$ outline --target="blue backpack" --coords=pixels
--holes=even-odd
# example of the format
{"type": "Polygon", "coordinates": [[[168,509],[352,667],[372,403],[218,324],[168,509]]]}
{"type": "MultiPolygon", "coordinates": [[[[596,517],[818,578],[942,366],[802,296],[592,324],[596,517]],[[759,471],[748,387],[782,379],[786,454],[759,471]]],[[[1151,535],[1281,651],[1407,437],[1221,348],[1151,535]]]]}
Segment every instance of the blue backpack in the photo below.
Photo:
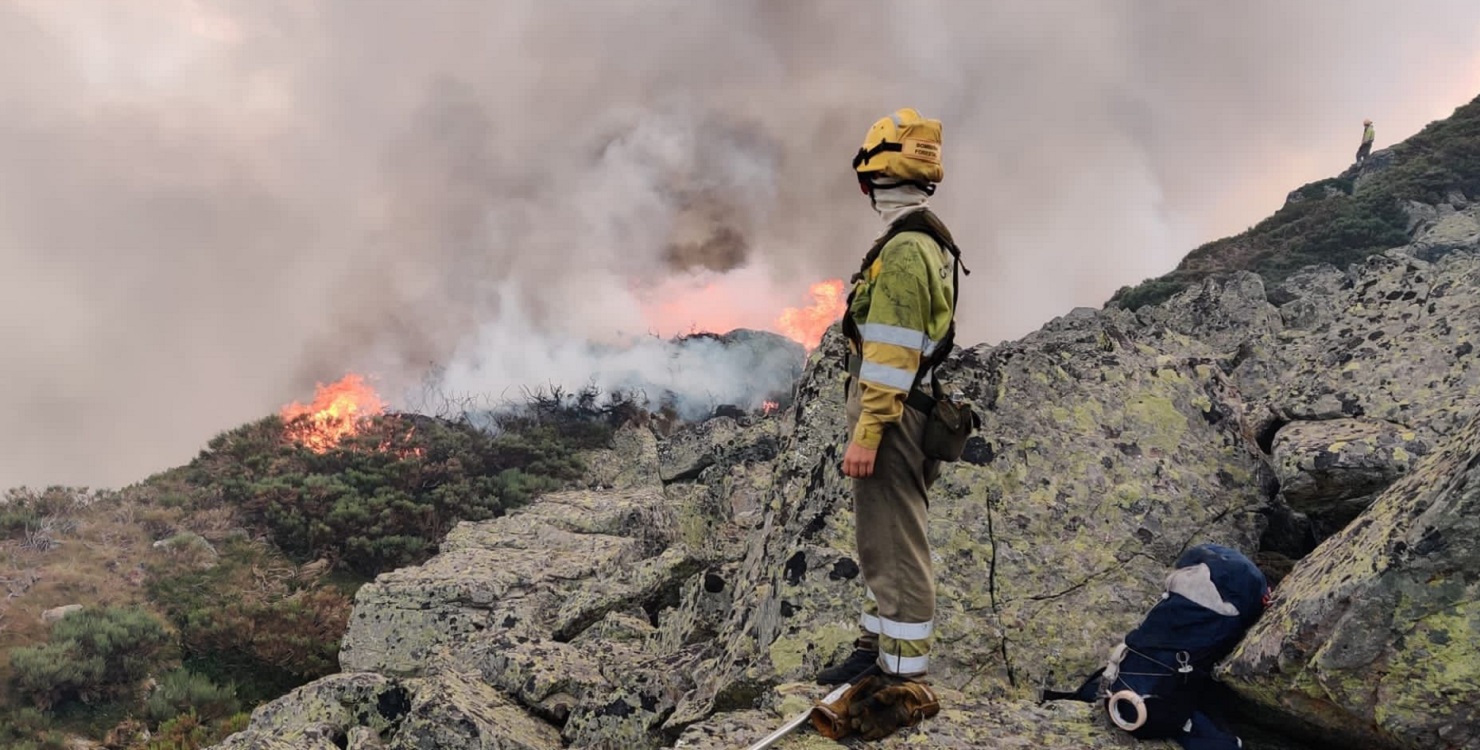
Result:
{"type": "Polygon", "coordinates": [[[1185,750],[1231,750],[1242,746],[1240,739],[1202,710],[1200,704],[1212,683],[1212,667],[1231,652],[1262,613],[1268,601],[1269,588],[1262,572],[1238,550],[1208,543],[1186,550],[1176,562],[1175,569],[1167,578],[1166,590],[1141,623],[1112,650],[1107,666],[1088,679],[1076,693],[1044,692],[1045,699],[1072,698],[1089,702],[1103,701],[1112,723],[1140,739],[1176,739],[1185,750]]]}

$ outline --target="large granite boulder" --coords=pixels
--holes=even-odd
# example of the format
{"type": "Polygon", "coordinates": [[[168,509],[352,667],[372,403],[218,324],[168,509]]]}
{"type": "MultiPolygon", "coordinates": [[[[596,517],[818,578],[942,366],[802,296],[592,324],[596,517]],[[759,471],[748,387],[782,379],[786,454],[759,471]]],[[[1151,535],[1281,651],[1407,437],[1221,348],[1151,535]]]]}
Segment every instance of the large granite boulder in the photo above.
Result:
{"type": "Polygon", "coordinates": [[[1162,327],[1193,338],[1217,352],[1235,352],[1249,340],[1271,335],[1282,329],[1284,325],[1278,309],[1267,301],[1264,282],[1260,276],[1247,272],[1238,272],[1225,279],[1206,279],[1199,286],[1179,294],[1162,304],[1145,307],[1138,311],[1137,320],[1148,327],[1162,327]]]}
{"type": "Polygon", "coordinates": [[[1231,377],[1246,401],[1267,403],[1272,428],[1289,421],[1364,418],[1405,426],[1429,444],[1465,423],[1474,398],[1480,395],[1480,368],[1474,355],[1480,327],[1480,265],[1472,253],[1450,254],[1431,264],[1397,251],[1371,257],[1342,274],[1336,290],[1320,296],[1319,305],[1300,304],[1335,280],[1328,272],[1300,278],[1301,290],[1276,290],[1289,299],[1280,308],[1301,307],[1302,327],[1288,327],[1259,341],[1252,355],[1241,359],[1231,377]]]}
{"type": "MultiPolygon", "coordinates": [[[[659,631],[620,627],[623,617],[645,620],[680,603],[703,569],[699,557],[675,537],[681,514],[668,507],[660,487],[555,493],[504,517],[485,522],[461,524],[450,533],[437,556],[422,565],[386,573],[361,589],[339,659],[344,670],[410,678],[453,669],[475,668],[482,684],[516,697],[535,714],[563,727],[564,739],[584,748],[614,742],[629,748],[656,747],[663,741],[652,732],[672,709],[678,695],[690,688],[678,661],[639,645],[659,631]],[[599,626],[609,637],[577,647],[569,642],[599,626]]],[[[673,639],[682,646],[691,640],[681,632],[673,639]]]]}
{"type": "Polygon", "coordinates": [[[1241,692],[1269,709],[1269,715],[1288,717],[1290,725],[1361,748],[1480,748],[1480,418],[1465,429],[1455,431],[1438,450],[1390,488],[1354,523],[1328,539],[1278,587],[1275,603],[1227,664],[1226,676],[1241,692]]]}
{"type": "Polygon", "coordinates": [[[642,563],[658,556],[671,539],[662,493],[652,488],[601,492],[577,491],[554,494],[524,509],[484,523],[461,523],[448,534],[438,555],[424,564],[383,574],[357,592],[355,610],[341,648],[340,665],[345,670],[415,677],[439,650],[496,629],[541,636],[564,624],[599,619],[612,606],[609,599],[582,589],[587,581],[604,580],[608,586],[662,587],[653,580],[620,582],[615,573],[662,576],[661,563],[642,563]]]}
{"type": "Polygon", "coordinates": [[[1284,499],[1295,509],[1319,518],[1333,530],[1343,527],[1370,504],[1375,494],[1409,470],[1415,460],[1428,452],[1428,445],[1406,426],[1376,420],[1341,418],[1329,420],[1292,422],[1280,428],[1275,435],[1272,448],[1274,463],[1284,499]]]}
{"type": "Polygon", "coordinates": [[[1463,192],[1456,190],[1451,192],[1446,201],[1433,205],[1410,202],[1409,207],[1410,224],[1409,232],[1412,237],[1409,248],[1416,257],[1430,261],[1457,250],[1469,250],[1480,244],[1480,205],[1472,203],[1463,192]]]}

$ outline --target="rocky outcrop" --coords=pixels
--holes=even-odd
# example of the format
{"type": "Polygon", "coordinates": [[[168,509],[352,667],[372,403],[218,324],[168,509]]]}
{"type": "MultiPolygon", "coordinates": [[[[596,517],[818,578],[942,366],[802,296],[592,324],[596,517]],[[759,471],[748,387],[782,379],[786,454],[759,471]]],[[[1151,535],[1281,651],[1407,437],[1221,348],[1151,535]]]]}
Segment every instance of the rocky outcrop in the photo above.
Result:
{"type": "Polygon", "coordinates": [[[419,674],[439,650],[492,631],[539,635],[582,618],[599,619],[606,604],[583,596],[582,582],[595,579],[618,584],[619,574],[646,570],[642,563],[658,554],[670,540],[663,535],[672,525],[662,520],[662,495],[653,488],[599,493],[586,491],[555,494],[523,510],[484,524],[458,524],[442,544],[441,553],[425,564],[384,574],[360,589],[339,659],[345,671],[367,671],[399,676],[419,674]]]}
{"type": "MultiPolygon", "coordinates": [[[[946,710],[915,733],[892,738],[880,746],[1117,747],[1123,740],[1080,704],[1033,705],[1041,687],[1074,687],[1157,599],[1169,564],[1189,545],[1213,541],[1243,550],[1291,574],[1263,651],[1245,657],[1236,682],[1251,697],[1289,714],[1328,684],[1318,634],[1356,638],[1335,599],[1298,607],[1350,573],[1349,588],[1387,568],[1356,575],[1357,561],[1311,579],[1331,549],[1344,546],[1371,568],[1378,546],[1352,535],[1394,525],[1409,510],[1387,510],[1390,498],[1437,481],[1434,468],[1476,411],[1480,385],[1472,344],[1480,335],[1480,259],[1459,251],[1429,263],[1404,250],[1350,268],[1309,268],[1269,291],[1252,273],[1206,282],[1164,304],[1136,311],[1077,309],[1019,341],[956,351],[942,371],[944,384],[975,401],[985,420],[960,463],[946,467],[931,497],[940,636],[931,675],[948,698],[946,710]],[[1293,655],[1308,652],[1314,666],[1294,668],[1293,655]],[[1310,559],[1296,561],[1334,532],[1310,559]]],[[[687,748],[728,747],[759,736],[821,694],[807,677],[850,648],[861,591],[847,484],[839,469],[844,434],[839,335],[834,330],[811,356],[789,407],[771,417],[726,416],[661,437],[646,429],[623,429],[612,450],[592,452],[587,489],[553,494],[502,518],[458,525],[429,563],[384,574],[360,590],[341,656],[342,674],[260,709],[243,742],[267,742],[274,733],[310,741],[342,730],[343,742],[409,743],[415,726],[423,746],[687,748]],[[357,708],[393,688],[406,707],[394,724],[357,708]],[[541,728],[505,745],[488,744],[508,723],[505,707],[541,728]],[[324,704],[349,707],[324,719],[324,704]]],[[[1412,677],[1421,652],[1461,654],[1436,690],[1464,684],[1474,640],[1446,623],[1447,645],[1422,625],[1391,638],[1374,662],[1412,677]]],[[[1322,715],[1367,721],[1354,697],[1335,701],[1322,715]]],[[[1375,586],[1350,599],[1397,600],[1375,586]]],[[[1433,542],[1416,530],[1403,555],[1433,542]]],[[[1408,742],[1398,729],[1384,728],[1383,742],[1408,742]]]]}
{"type": "Polygon", "coordinates": [[[75,613],[80,612],[85,608],[83,604],[69,604],[48,609],[42,612],[40,618],[43,623],[50,624],[57,622],[75,613]]]}
{"type": "Polygon", "coordinates": [[[253,712],[248,728],[215,747],[225,750],[416,750],[423,748],[464,748],[488,750],[556,750],[561,747],[558,730],[532,717],[493,688],[476,679],[448,671],[430,678],[402,680],[366,673],[334,675],[317,681],[253,712]]]}
{"type": "Polygon", "coordinates": [[[1275,604],[1246,639],[1225,669],[1228,678],[1276,715],[1286,716],[1312,730],[1362,748],[1480,748],[1480,530],[1480,418],[1466,429],[1456,431],[1409,475],[1385,491],[1360,519],[1323,543],[1280,586],[1275,604]]]}
{"type": "MultiPolygon", "coordinates": [[[[937,558],[939,651],[932,668],[943,683],[971,697],[1032,696],[1044,682],[1075,680],[1090,670],[1158,595],[1167,566],[1189,542],[1211,540],[1246,549],[1257,545],[1263,499],[1256,478],[1263,461],[1240,437],[1239,404],[1211,349],[1176,334],[1146,335],[1129,313],[1079,311],[1018,342],[960,352],[946,367],[945,382],[981,405],[985,424],[961,463],[947,467],[932,496],[932,540],[937,558]]],[[[673,725],[732,707],[776,681],[803,678],[846,651],[855,633],[861,593],[846,486],[838,467],[843,426],[837,338],[830,338],[817,354],[799,391],[796,434],[777,464],[774,508],[742,567],[737,599],[719,638],[724,650],[704,665],[700,689],[677,708],[673,725]]]]}

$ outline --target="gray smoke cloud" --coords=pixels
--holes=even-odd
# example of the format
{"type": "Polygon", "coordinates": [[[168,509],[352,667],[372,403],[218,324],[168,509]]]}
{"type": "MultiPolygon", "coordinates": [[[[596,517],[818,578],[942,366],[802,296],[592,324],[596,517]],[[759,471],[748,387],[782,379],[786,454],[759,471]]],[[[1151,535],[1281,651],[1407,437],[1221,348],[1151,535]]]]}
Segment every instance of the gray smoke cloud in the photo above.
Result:
{"type": "MultiPolygon", "coordinates": [[[[496,393],[538,373],[543,383],[579,384],[614,367],[603,344],[702,327],[767,326],[784,305],[804,305],[809,282],[846,276],[879,226],[845,166],[871,121],[903,105],[944,121],[947,175],[933,203],[969,253],[960,324],[964,343],[1016,337],[1076,305],[1099,305],[1118,287],[1165,271],[1196,244],[1243,229],[1279,206],[1286,190],[1349,164],[1364,116],[1374,118],[1381,148],[1480,94],[1480,7],[1469,0],[1205,4],[835,0],[691,2],[292,0],[10,0],[0,13],[0,425],[0,484],[121,484],[188,459],[211,435],[267,413],[352,369],[371,374],[393,401],[436,369],[451,390],[496,393]]],[[[728,393],[747,373],[691,367],[687,382],[704,392],[728,393]]]]}

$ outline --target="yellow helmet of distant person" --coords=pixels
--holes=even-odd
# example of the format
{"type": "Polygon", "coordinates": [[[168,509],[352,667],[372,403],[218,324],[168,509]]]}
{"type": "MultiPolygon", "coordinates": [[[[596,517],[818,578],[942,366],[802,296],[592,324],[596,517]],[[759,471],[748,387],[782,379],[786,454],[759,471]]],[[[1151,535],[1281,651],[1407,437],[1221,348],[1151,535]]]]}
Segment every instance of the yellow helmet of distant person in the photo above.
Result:
{"type": "Polygon", "coordinates": [[[933,191],[934,185],[943,179],[943,165],[941,156],[942,128],[939,120],[925,118],[914,108],[903,108],[873,123],[852,163],[860,180],[871,186],[883,186],[891,182],[915,184],[929,191],[933,191]]]}

